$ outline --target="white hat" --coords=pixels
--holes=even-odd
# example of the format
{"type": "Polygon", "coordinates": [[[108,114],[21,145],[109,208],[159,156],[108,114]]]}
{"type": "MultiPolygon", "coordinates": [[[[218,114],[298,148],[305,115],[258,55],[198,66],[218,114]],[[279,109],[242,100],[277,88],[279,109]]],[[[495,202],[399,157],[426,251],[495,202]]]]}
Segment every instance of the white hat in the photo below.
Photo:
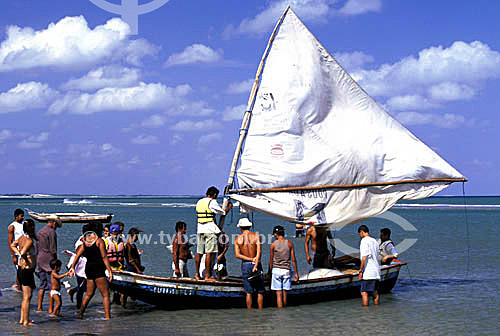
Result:
{"type": "Polygon", "coordinates": [[[251,221],[247,218],[241,218],[238,223],[237,226],[238,227],[251,227],[253,225],[251,221]]]}

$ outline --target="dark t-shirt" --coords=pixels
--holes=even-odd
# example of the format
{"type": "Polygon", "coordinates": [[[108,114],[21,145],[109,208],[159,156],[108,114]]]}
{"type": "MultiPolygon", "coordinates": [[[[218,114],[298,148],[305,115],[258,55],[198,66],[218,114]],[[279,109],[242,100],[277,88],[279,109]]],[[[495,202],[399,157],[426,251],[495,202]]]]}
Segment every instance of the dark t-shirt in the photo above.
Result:
{"type": "Polygon", "coordinates": [[[55,229],[47,225],[38,232],[37,250],[38,250],[37,262],[39,269],[47,272],[51,272],[50,262],[57,259],[57,237],[55,229]]]}

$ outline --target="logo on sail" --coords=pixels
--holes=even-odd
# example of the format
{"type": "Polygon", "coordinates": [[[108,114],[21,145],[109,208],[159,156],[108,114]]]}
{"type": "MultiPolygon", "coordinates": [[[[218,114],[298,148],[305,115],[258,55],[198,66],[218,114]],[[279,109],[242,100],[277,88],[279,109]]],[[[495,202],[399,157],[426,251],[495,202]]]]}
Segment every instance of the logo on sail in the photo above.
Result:
{"type": "Polygon", "coordinates": [[[261,93],[260,95],[261,103],[261,107],[263,112],[268,112],[272,110],[275,110],[276,108],[274,97],[272,93],[266,93],[268,92],[264,93],[261,93]]]}
{"type": "Polygon", "coordinates": [[[284,157],[284,154],[283,145],[279,144],[275,144],[271,145],[271,151],[270,149],[271,155],[272,157],[277,158],[279,159],[284,157]]]}
{"type": "Polygon", "coordinates": [[[89,0],[95,5],[104,10],[108,12],[121,15],[122,20],[126,22],[129,26],[131,30],[131,34],[136,35],[138,34],[138,16],[144,14],[154,11],[159,8],[165,4],[170,0],[154,0],[149,2],[145,4],[139,5],[139,0],[121,0],[121,5],[114,4],[109,2],[105,0],[89,0]]]}
{"type": "Polygon", "coordinates": [[[306,207],[302,201],[298,200],[294,200],[296,208],[296,217],[297,221],[309,224],[327,224],[325,216],[323,209],[324,210],[326,203],[317,203],[311,208],[306,207]],[[311,220],[316,215],[316,221],[311,220]]]}

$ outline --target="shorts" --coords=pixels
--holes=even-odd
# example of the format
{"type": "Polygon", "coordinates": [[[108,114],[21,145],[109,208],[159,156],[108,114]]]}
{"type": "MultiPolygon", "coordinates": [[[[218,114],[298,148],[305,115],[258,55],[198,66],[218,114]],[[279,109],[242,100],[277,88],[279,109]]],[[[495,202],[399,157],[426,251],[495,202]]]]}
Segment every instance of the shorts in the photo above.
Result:
{"type": "Polygon", "coordinates": [[[326,251],[322,252],[318,252],[314,253],[313,258],[313,268],[333,268],[333,266],[330,261],[329,258],[330,257],[330,253],[326,251]]]}
{"type": "Polygon", "coordinates": [[[373,292],[378,290],[379,284],[379,280],[373,279],[371,280],[361,280],[361,285],[360,292],[373,292]]]}
{"type": "Polygon", "coordinates": [[[85,268],[85,272],[87,280],[94,280],[100,278],[106,277],[105,270],[106,270],[104,265],[98,264],[94,264],[90,263],[87,261],[85,268]]]}
{"type": "Polygon", "coordinates": [[[285,269],[273,267],[272,272],[271,285],[271,289],[274,290],[290,290],[291,288],[291,273],[289,269],[285,269]]]}
{"type": "Polygon", "coordinates": [[[213,233],[199,233],[201,234],[197,234],[197,254],[213,253],[217,253],[218,251],[217,238],[217,234],[213,233]]]}
{"type": "Polygon", "coordinates": [[[34,269],[24,269],[18,268],[17,271],[17,279],[18,279],[21,286],[26,286],[31,288],[34,289],[36,288],[34,277],[34,269]]]}
{"type": "MultiPolygon", "coordinates": [[[[241,267],[242,276],[243,280],[244,290],[246,294],[265,294],[265,289],[264,280],[262,275],[254,277],[250,279],[249,278],[252,274],[252,270],[254,266],[254,262],[242,262],[241,267]]],[[[260,263],[257,270],[262,272],[262,267],[260,263]]]]}
{"type": "Polygon", "coordinates": [[[39,289],[42,290],[51,290],[51,272],[47,272],[42,270],[39,270],[37,274],[38,274],[40,281],[39,289]]]}
{"type": "Polygon", "coordinates": [[[55,290],[51,290],[50,293],[50,297],[54,297],[52,296],[57,295],[61,296],[61,293],[59,291],[55,290]]]}
{"type": "MultiPolygon", "coordinates": [[[[187,260],[185,261],[181,259],[180,258],[178,262],[179,264],[179,269],[180,273],[181,273],[179,277],[190,277],[189,276],[187,265],[187,260]]],[[[175,273],[175,265],[173,261],[172,263],[173,277],[176,278],[178,277],[175,273]]]]}

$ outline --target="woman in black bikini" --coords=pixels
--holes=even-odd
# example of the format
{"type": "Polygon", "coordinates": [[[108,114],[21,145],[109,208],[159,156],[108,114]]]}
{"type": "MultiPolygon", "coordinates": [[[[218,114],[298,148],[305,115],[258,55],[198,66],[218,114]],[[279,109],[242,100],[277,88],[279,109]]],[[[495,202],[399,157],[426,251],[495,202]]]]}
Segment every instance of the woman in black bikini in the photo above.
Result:
{"type": "Polygon", "coordinates": [[[102,228],[102,224],[95,224],[93,223],[88,226],[88,230],[84,235],[84,244],[80,245],[76,253],[71,269],[74,273],[74,268],[78,260],[82,255],[87,258],[85,270],[87,281],[87,291],[82,303],[79,314],[78,313],[77,318],[83,318],[83,315],[87,306],[95,292],[95,288],[98,288],[103,298],[103,303],[106,320],[110,319],[110,299],[109,295],[108,282],[106,278],[105,270],[108,270],[109,276],[109,281],[112,281],[112,271],[108,261],[104,242],[101,237],[103,229],[102,228]]]}

